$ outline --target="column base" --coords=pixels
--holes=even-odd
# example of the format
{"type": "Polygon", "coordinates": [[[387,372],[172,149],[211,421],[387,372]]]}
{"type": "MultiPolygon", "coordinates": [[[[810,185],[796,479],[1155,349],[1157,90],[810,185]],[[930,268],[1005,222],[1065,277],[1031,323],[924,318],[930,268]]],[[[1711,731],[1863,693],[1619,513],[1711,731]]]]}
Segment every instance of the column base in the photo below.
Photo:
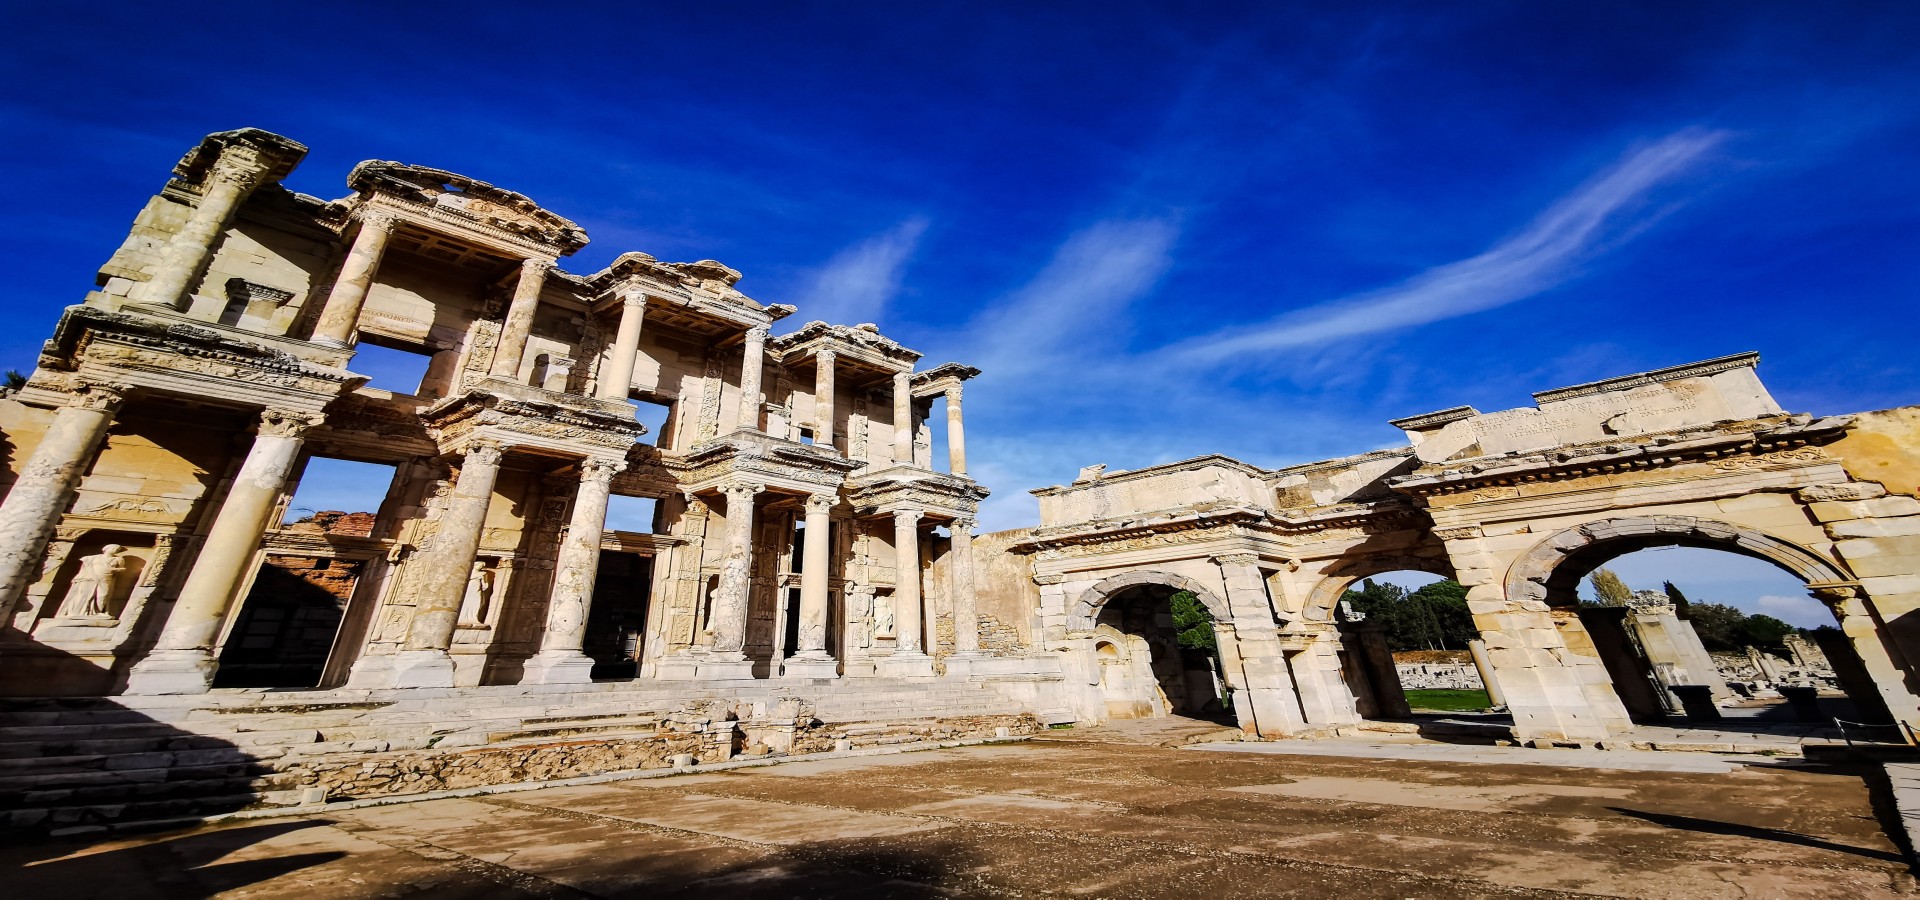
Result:
{"type": "Polygon", "coordinates": [[[310,339],[310,342],[322,346],[335,349],[351,349],[351,345],[346,341],[335,338],[317,336],[310,339]]]}
{"type": "Polygon", "coordinates": [[[659,659],[650,668],[650,677],[661,680],[692,680],[697,677],[698,663],[696,658],[685,655],[674,655],[659,659]]]}
{"type": "Polygon", "coordinates": [[[541,651],[525,661],[520,684],[591,684],[591,670],[594,664],[592,659],[579,650],[541,651]]]}
{"type": "Polygon", "coordinates": [[[930,677],[934,675],[934,662],[932,657],[918,651],[895,652],[887,657],[875,659],[877,674],[887,677],[930,677]]]}
{"type": "Polygon", "coordinates": [[[744,658],[734,659],[709,657],[698,661],[694,677],[699,680],[753,680],[754,661],[744,658]]]}
{"type": "Polygon", "coordinates": [[[813,655],[803,652],[785,660],[781,672],[782,678],[821,678],[830,679],[839,677],[839,664],[835,659],[821,651],[813,651],[819,655],[813,655]]]}
{"type": "Polygon", "coordinates": [[[954,652],[943,659],[943,663],[946,676],[962,678],[972,675],[975,662],[985,658],[983,654],[975,651],[954,652]]]}
{"type": "Polygon", "coordinates": [[[450,688],[455,686],[456,666],[445,650],[407,650],[393,656],[392,686],[396,688],[450,688]]]}
{"type": "Polygon", "coordinates": [[[169,651],[154,651],[130,670],[128,683],[122,693],[129,695],[170,695],[207,693],[218,665],[208,650],[173,650],[169,651]]]}
{"type": "Polygon", "coordinates": [[[344,687],[348,689],[381,689],[394,687],[394,656],[390,654],[364,654],[352,664],[344,687]]]}

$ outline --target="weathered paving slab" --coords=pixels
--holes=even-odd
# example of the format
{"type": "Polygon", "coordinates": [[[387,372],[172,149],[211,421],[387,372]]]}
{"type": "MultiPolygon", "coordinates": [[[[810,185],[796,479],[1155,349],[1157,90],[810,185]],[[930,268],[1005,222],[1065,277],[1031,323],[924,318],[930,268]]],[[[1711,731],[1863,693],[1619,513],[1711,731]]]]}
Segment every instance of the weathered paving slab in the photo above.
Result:
{"type": "MultiPolygon", "coordinates": [[[[1745,767],[1724,771],[1599,770],[1474,762],[1185,751],[1140,745],[1033,743],[845,760],[339,811],[325,815],[105,839],[46,842],[0,848],[0,867],[18,894],[122,900],[190,896],[321,897],[1031,896],[1656,897],[1894,897],[1920,892],[1877,815],[1862,772],[1745,767]]],[[[1521,751],[1549,757],[1580,751],[1521,751]]]]}

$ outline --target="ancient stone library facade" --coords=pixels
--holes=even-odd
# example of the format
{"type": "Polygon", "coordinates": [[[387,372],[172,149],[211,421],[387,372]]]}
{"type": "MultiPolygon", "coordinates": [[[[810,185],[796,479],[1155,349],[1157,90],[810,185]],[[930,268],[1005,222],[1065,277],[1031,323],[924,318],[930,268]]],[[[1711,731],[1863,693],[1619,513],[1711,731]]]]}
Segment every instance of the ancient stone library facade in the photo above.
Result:
{"type": "Polygon", "coordinates": [[[80,304],[65,309],[28,382],[0,401],[7,484],[0,532],[0,696],[84,698],[207,735],[246,715],[303,735],[309,761],[335,753],[438,753],[542,735],[539,724],[597,717],[767,726],[757,742],[799,748],[795,731],[861,722],[948,721],[950,734],[1217,708],[1221,696],[1249,736],[1309,736],[1406,710],[1381,639],[1336,602],[1357,578],[1407,568],[1458,578],[1485,639],[1484,668],[1510,707],[1519,739],[1593,742],[1659,714],[1618,627],[1575,611],[1575,583],[1606,558],[1657,545],[1709,546],[1763,559],[1797,575],[1836,615],[1855,699],[1896,721],[1919,722],[1920,407],[1824,418],[1781,410],[1743,355],[1535,394],[1538,406],[1489,414],[1462,407],[1401,420],[1409,447],[1269,471],[1216,455],[1127,473],[1089,466],[1073,484],[1039,490],[1039,527],[975,536],[975,508],[988,491],[967,476],[961,398],[973,367],[923,360],[870,325],[811,323],[775,338],[771,326],[797,310],[743,296],[736,271],[714,260],[674,263],[631,251],[596,273],[560,267],[589,240],[581,227],[520,194],[447,171],[373,160],[352,168],[344,198],[327,202],[281,186],[306,149],[283,136],[243,129],[209,136],[181,160],[80,304]],[[377,510],[291,515],[288,503],[315,458],[386,464],[395,474],[377,510]],[[1217,658],[1188,660],[1166,639],[1167,596],[1192,590],[1215,619],[1217,658]],[[369,387],[355,360],[369,346],[416,355],[426,374],[409,394],[369,387]],[[654,500],[652,527],[606,527],[617,497],[654,500]],[[665,412],[650,434],[635,412],[665,412]]]}

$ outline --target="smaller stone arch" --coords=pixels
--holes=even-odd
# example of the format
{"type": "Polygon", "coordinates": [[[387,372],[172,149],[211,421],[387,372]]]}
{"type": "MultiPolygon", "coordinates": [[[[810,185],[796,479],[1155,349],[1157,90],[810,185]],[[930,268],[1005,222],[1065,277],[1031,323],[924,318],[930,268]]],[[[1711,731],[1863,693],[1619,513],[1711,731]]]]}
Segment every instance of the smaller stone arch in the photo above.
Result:
{"type": "Polygon", "coordinates": [[[1443,556],[1383,556],[1371,555],[1341,562],[1330,570],[1314,588],[1302,610],[1302,614],[1309,622],[1331,622],[1331,611],[1348,588],[1356,581],[1379,574],[1396,571],[1419,571],[1447,578],[1454,577],[1455,571],[1450,561],[1443,556]]]}
{"type": "Polygon", "coordinates": [[[1611,518],[1582,524],[1557,533],[1538,544],[1514,562],[1505,581],[1509,600],[1546,602],[1554,593],[1571,589],[1583,572],[1575,574],[1563,564],[1573,559],[1597,555],[1600,550],[1625,552],[1659,546],[1678,545],[1722,550],[1767,561],[1799,577],[1809,585],[1848,583],[1854,579],[1835,563],[1800,546],[1756,530],[1721,521],[1688,516],[1666,515],[1611,518]]]}
{"type": "Polygon", "coordinates": [[[1114,596],[1130,588],[1145,585],[1165,586],[1194,593],[1217,623],[1231,622],[1231,616],[1227,604],[1211,589],[1188,577],[1158,570],[1137,570],[1106,578],[1082,592],[1069,608],[1071,630],[1089,631],[1096,627],[1097,619],[1105,604],[1114,596]]]}

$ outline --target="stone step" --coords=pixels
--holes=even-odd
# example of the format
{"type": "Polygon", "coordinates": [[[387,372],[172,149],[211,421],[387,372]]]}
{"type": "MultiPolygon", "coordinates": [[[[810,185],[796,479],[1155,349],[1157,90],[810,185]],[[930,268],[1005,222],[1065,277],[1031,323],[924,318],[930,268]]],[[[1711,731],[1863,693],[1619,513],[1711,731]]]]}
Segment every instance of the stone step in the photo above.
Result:
{"type": "Polygon", "coordinates": [[[145,799],[227,795],[283,787],[291,780],[288,776],[274,774],[252,765],[179,767],[166,770],[151,769],[122,772],[70,773],[59,776],[11,776],[0,779],[0,809],[16,809],[77,803],[105,803],[145,799]]]}
{"type": "Polygon", "coordinates": [[[627,733],[638,735],[651,735],[657,733],[655,728],[650,724],[642,726],[638,723],[618,723],[599,725],[559,725],[541,728],[532,728],[488,733],[486,741],[490,744],[528,740],[553,739],[583,735],[592,735],[599,738],[609,738],[613,735],[627,733]]]}
{"type": "Polygon", "coordinates": [[[197,817],[227,813],[263,805],[257,793],[245,791],[227,795],[216,794],[160,799],[90,804],[60,804],[8,810],[0,820],[0,828],[11,831],[55,832],[65,829],[107,825],[119,822],[143,822],[197,817]]]}

